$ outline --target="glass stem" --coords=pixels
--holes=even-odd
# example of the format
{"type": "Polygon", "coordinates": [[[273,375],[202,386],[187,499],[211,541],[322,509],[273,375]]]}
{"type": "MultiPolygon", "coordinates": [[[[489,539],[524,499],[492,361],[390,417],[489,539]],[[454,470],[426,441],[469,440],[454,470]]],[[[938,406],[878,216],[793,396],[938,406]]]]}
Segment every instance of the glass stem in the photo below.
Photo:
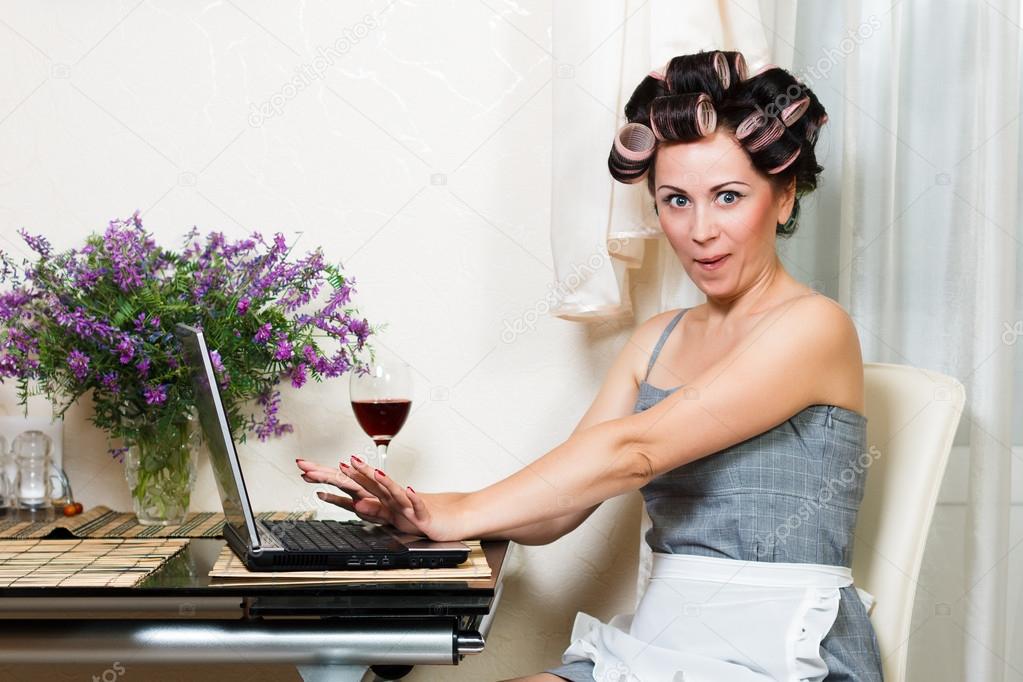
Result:
{"type": "Polygon", "coordinates": [[[388,445],[387,443],[377,444],[377,459],[379,468],[383,469],[386,462],[386,457],[388,445]]]}

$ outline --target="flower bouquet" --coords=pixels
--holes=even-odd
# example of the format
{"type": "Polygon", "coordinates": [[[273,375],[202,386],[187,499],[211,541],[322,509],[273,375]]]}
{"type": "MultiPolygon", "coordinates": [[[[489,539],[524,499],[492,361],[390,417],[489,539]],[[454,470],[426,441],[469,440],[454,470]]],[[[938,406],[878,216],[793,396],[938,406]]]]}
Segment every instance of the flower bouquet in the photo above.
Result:
{"type": "Polygon", "coordinates": [[[316,381],[366,369],[362,353],[374,354],[366,339],[375,331],[350,303],[355,281],[344,276],[340,267],[325,261],[320,248],[292,261],[290,248],[281,233],[268,242],[258,233],[231,243],[221,232],[211,232],[201,240],[195,227],[187,234],[180,253],[159,247],[136,213],[126,220],[111,220],[105,232],[88,236],[83,247],[55,253],[46,238],[19,232],[36,257],[17,266],[9,253],[0,252],[0,327],[0,381],[15,380],[21,405],[34,395],[45,395],[54,405],[54,416],[61,416],[81,396],[90,392],[95,408],[90,420],[124,445],[110,448],[111,455],[124,462],[136,513],[142,523],[179,523],[186,513],[195,476],[195,455],[199,442],[191,378],[173,329],[179,321],[200,328],[207,338],[225,409],[232,424],[244,426],[240,441],[251,430],[261,441],[293,430],[278,417],[282,379],[299,389],[312,377],[316,381]]]}

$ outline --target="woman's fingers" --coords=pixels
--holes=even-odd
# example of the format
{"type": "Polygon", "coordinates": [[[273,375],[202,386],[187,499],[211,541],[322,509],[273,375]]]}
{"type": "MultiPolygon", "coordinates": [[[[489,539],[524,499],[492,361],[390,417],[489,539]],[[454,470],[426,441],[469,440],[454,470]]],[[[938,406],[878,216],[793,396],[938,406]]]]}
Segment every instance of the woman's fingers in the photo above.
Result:
{"type": "MultiPolygon", "coordinates": [[[[374,523],[385,524],[390,522],[379,516],[369,513],[366,509],[369,505],[363,505],[363,511],[356,510],[356,502],[348,498],[321,491],[317,491],[317,496],[322,500],[329,503],[343,508],[354,513],[362,519],[374,523]]],[[[364,502],[368,503],[372,500],[366,499],[359,502],[364,502]]]]}
{"type": "Polygon", "coordinates": [[[374,470],[375,481],[388,492],[392,507],[397,507],[396,511],[407,509],[412,509],[412,505],[406,493],[404,488],[380,470],[374,470]]]}
{"type": "Polygon", "coordinates": [[[309,470],[301,475],[302,479],[311,483],[326,483],[334,486],[354,497],[365,498],[376,495],[369,494],[364,488],[342,472],[337,470],[326,471],[320,470],[309,470]]]}
{"type": "Polygon", "coordinates": [[[350,467],[345,470],[351,478],[361,485],[374,496],[379,498],[383,501],[389,500],[390,496],[389,491],[380,484],[375,476],[375,469],[367,463],[356,456],[352,455],[350,459],[350,467]]]}

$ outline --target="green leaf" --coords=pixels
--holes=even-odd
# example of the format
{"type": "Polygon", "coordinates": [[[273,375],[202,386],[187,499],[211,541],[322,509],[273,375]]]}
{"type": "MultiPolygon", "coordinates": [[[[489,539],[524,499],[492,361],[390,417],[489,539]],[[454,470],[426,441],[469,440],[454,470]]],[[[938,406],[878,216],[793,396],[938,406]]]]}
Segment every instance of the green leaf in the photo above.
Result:
{"type": "Polygon", "coordinates": [[[112,318],[112,322],[114,326],[119,327],[135,316],[134,308],[129,300],[123,300],[112,318]]]}

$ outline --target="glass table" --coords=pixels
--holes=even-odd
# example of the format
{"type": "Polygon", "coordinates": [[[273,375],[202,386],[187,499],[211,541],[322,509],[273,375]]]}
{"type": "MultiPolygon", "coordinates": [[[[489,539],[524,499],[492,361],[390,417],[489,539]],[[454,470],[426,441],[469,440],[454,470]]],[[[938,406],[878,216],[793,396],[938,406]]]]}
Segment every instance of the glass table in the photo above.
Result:
{"type": "Polygon", "coordinates": [[[213,584],[208,574],[225,543],[224,539],[192,538],[187,547],[134,587],[0,587],[0,663],[105,663],[125,657],[140,663],[285,663],[296,666],[305,682],[399,679],[418,664],[456,665],[467,655],[481,653],[502,592],[502,570],[509,546],[507,541],[481,542],[493,575],[479,580],[385,583],[372,581],[338,584],[245,586],[213,584]]]}

